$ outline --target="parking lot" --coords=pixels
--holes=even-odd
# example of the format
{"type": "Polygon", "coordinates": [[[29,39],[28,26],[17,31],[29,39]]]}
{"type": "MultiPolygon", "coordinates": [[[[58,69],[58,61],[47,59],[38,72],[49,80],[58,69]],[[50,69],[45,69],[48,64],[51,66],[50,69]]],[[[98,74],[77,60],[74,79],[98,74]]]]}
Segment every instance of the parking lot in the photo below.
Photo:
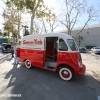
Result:
{"type": "Polygon", "coordinates": [[[95,55],[94,53],[88,52],[89,53],[84,54],[86,53],[81,54],[82,56],[83,62],[86,66],[86,72],[85,76],[81,77],[77,76],[74,75],[73,79],[72,80],[68,82],[61,79],[60,78],[58,74],[59,73],[55,73],[41,69],[38,68],[26,69],[23,63],[17,66],[13,66],[13,58],[12,60],[10,54],[6,53],[4,54],[0,53],[0,100],[98,100],[97,97],[100,96],[100,55],[95,55]],[[22,96],[20,97],[16,97],[8,96],[11,94],[18,94],[22,96]]]}
{"type": "MultiPolygon", "coordinates": [[[[97,73],[100,74],[100,55],[89,52],[85,54],[85,53],[82,54],[82,59],[84,64],[86,65],[86,68],[87,69],[86,72],[88,72],[89,74],[93,74],[94,71],[97,74],[97,73]]],[[[99,76],[100,77],[100,76],[99,76]]],[[[97,77],[96,78],[97,78],[97,77]]],[[[99,79],[100,79],[100,78],[99,79]]]]}

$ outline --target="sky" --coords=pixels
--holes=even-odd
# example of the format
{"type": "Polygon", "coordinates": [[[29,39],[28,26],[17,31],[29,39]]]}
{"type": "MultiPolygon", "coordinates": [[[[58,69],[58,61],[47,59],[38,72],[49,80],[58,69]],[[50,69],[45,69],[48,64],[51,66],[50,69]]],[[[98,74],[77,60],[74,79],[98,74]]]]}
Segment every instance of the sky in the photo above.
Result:
{"type": "Polygon", "coordinates": [[[5,7],[4,2],[3,4],[2,0],[0,0],[0,29],[2,29],[3,25],[2,27],[3,20],[2,16],[3,10],[5,7]]]}
{"type": "MultiPolygon", "coordinates": [[[[61,12],[64,5],[64,1],[63,3],[64,0],[44,0],[44,3],[50,7],[51,7],[55,8],[53,10],[54,13],[56,13],[56,15],[60,15],[61,12]]],[[[3,2],[1,1],[3,0],[0,0],[0,29],[2,29],[3,25],[2,27],[3,20],[2,16],[3,8],[5,8],[5,6],[3,2]]],[[[93,5],[95,9],[99,9],[97,8],[100,7],[100,0],[88,0],[88,4],[89,6],[93,5]]],[[[76,26],[76,27],[80,27],[84,24],[86,17],[86,15],[83,15],[80,19],[81,23],[80,21],[76,26]]],[[[66,28],[58,23],[59,25],[56,30],[57,31],[63,30],[66,28]]],[[[93,22],[88,23],[90,24],[96,24],[100,23],[100,17],[99,19],[100,15],[97,19],[97,21],[93,22]]],[[[24,17],[25,21],[30,21],[30,20],[29,16],[26,16],[24,17]]]]}
{"type": "MultiPolygon", "coordinates": [[[[54,13],[55,11],[58,16],[62,11],[62,10],[64,7],[64,2],[61,2],[65,0],[55,0],[47,1],[49,0],[44,0],[45,2],[48,6],[52,5],[53,8],[54,6],[54,13]]],[[[88,3],[86,4],[89,6],[93,6],[95,10],[99,9],[100,7],[100,0],[87,0],[88,3]]],[[[74,27],[82,27],[87,19],[87,16],[84,14],[81,18],[80,16],[80,22],[74,27]]],[[[87,23],[90,25],[96,24],[100,24],[100,16],[99,16],[96,18],[96,21],[92,22],[87,23]]],[[[65,30],[66,28],[65,27],[61,25],[61,26],[57,28],[58,32],[60,30],[65,30]]],[[[81,1],[82,0],[80,0],[80,1],[81,1]]],[[[99,14],[100,14],[100,13],[99,12],[99,14]]]]}

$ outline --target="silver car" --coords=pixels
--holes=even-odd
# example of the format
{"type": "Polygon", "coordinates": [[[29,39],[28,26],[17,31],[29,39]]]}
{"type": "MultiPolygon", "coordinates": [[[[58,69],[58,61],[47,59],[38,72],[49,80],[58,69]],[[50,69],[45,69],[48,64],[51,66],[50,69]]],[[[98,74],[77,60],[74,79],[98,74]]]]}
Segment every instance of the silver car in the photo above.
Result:
{"type": "Polygon", "coordinates": [[[96,53],[100,53],[100,47],[94,47],[90,50],[93,52],[96,54],[96,53]]]}

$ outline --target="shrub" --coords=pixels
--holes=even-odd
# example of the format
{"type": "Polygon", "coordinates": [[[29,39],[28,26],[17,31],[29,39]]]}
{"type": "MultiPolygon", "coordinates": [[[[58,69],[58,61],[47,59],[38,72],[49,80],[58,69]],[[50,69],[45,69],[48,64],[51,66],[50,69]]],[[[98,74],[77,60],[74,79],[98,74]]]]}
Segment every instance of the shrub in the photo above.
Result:
{"type": "Polygon", "coordinates": [[[97,46],[86,46],[87,49],[91,49],[92,48],[97,46]]]}

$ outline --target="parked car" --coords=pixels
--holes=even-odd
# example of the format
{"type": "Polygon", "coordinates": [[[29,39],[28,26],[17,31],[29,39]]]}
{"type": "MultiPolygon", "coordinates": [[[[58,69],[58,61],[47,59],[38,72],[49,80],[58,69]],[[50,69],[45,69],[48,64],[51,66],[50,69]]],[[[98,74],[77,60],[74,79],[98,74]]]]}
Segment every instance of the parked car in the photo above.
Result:
{"type": "Polygon", "coordinates": [[[3,47],[8,43],[3,43],[2,42],[1,47],[3,47]]]}
{"type": "Polygon", "coordinates": [[[88,50],[84,47],[80,47],[79,50],[81,53],[86,53],[87,51],[88,50]]]}
{"type": "Polygon", "coordinates": [[[11,52],[11,44],[5,43],[7,44],[2,45],[2,50],[3,54],[5,52],[11,52]]]}
{"type": "Polygon", "coordinates": [[[95,53],[96,55],[96,53],[100,53],[100,47],[95,47],[91,48],[91,51],[95,53]]]}

